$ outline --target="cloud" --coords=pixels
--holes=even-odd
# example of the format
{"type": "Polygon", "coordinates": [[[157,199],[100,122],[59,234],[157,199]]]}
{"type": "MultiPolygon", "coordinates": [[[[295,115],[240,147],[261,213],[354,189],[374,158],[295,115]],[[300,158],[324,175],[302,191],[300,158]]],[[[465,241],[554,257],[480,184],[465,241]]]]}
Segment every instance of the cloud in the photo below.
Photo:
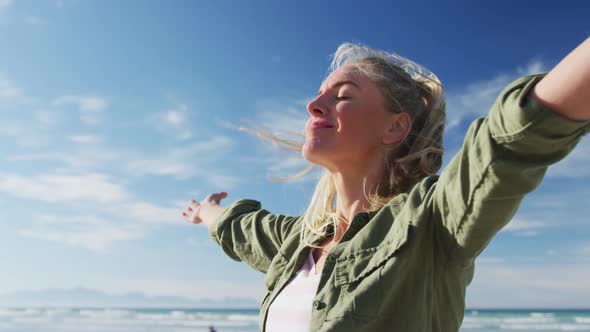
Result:
{"type": "Polygon", "coordinates": [[[67,216],[45,215],[34,218],[34,223],[30,226],[19,231],[19,235],[32,238],[55,242],[64,243],[71,246],[82,247],[92,251],[105,253],[110,245],[116,242],[140,239],[144,236],[144,228],[131,224],[114,223],[106,219],[102,219],[92,215],[72,217],[67,216]]]}
{"type": "Polygon", "coordinates": [[[93,96],[67,95],[56,98],[53,103],[53,104],[57,106],[68,105],[74,105],[78,106],[80,110],[84,111],[93,112],[99,112],[104,110],[108,105],[107,101],[101,97],[93,96]]]}
{"type": "Polygon", "coordinates": [[[0,0],[0,13],[1,13],[9,7],[11,6],[12,2],[12,0],[0,0]]]}
{"type": "Polygon", "coordinates": [[[590,177],[590,167],[585,167],[580,165],[590,165],[590,136],[585,136],[574,149],[565,159],[550,167],[547,173],[547,177],[560,177],[569,178],[590,177]]]}
{"type": "Polygon", "coordinates": [[[247,283],[241,283],[217,280],[170,279],[134,279],[119,283],[119,287],[126,291],[130,290],[142,292],[148,295],[157,296],[180,296],[194,299],[207,298],[213,298],[217,299],[227,297],[235,298],[240,297],[259,299],[264,287],[262,282],[253,285],[251,282],[247,283]]]}
{"type": "Polygon", "coordinates": [[[229,176],[224,176],[213,170],[205,170],[204,165],[215,162],[227,157],[234,145],[234,141],[230,138],[226,136],[215,136],[208,139],[193,143],[183,147],[170,149],[162,156],[155,158],[150,158],[142,157],[130,159],[126,162],[126,166],[127,170],[135,175],[161,175],[173,176],[179,179],[185,179],[198,176],[202,176],[212,183],[224,182],[225,184],[237,182],[237,178],[233,178],[229,176]]]}
{"type": "Polygon", "coordinates": [[[102,141],[101,137],[94,135],[76,135],[72,136],[69,136],[69,139],[74,142],[84,144],[96,144],[101,142],[102,141]]]}
{"type": "MultiPolygon", "coordinates": [[[[101,145],[102,138],[92,135],[75,135],[68,138],[83,145],[79,147],[78,151],[61,152],[57,151],[36,153],[17,154],[5,157],[6,161],[19,162],[41,161],[62,163],[67,166],[60,171],[69,173],[94,172],[108,169],[109,172],[120,171],[131,176],[146,176],[150,175],[165,176],[170,176],[180,180],[196,177],[200,177],[214,186],[229,189],[233,188],[241,182],[239,177],[225,174],[219,169],[219,165],[231,152],[235,144],[231,138],[226,136],[216,136],[181,147],[166,149],[162,155],[153,152],[149,153],[134,151],[122,151],[115,148],[101,145]],[[214,168],[209,166],[216,164],[214,168]]],[[[0,134],[3,128],[0,124],[0,134]]]]}
{"type": "Polygon", "coordinates": [[[273,173],[289,173],[298,172],[308,167],[311,164],[303,158],[300,154],[283,154],[281,155],[277,154],[269,159],[269,171],[273,173]]]}
{"type": "Polygon", "coordinates": [[[23,20],[26,24],[36,26],[45,25],[46,23],[46,21],[38,17],[30,15],[27,15],[23,20]]]}
{"type": "Polygon", "coordinates": [[[53,203],[53,207],[67,206],[68,210],[83,215],[75,216],[58,216],[52,215],[34,216],[32,224],[18,231],[21,236],[66,244],[72,246],[82,247],[94,251],[105,252],[110,245],[116,242],[141,239],[157,225],[170,224],[179,224],[180,220],[179,214],[180,209],[174,206],[160,206],[134,198],[124,187],[108,180],[108,176],[100,174],[74,175],[46,174],[27,178],[15,175],[0,174],[0,191],[12,196],[36,201],[53,203]]]}
{"type": "Polygon", "coordinates": [[[590,243],[586,243],[586,244],[581,245],[577,251],[580,256],[585,256],[590,258],[590,243]]]}
{"type": "Polygon", "coordinates": [[[6,77],[0,72],[0,100],[4,99],[5,100],[14,102],[20,104],[32,104],[37,103],[35,99],[31,97],[26,95],[24,91],[14,82],[6,77]]]}
{"type": "Polygon", "coordinates": [[[186,120],[185,114],[184,114],[188,109],[187,105],[181,104],[183,105],[179,105],[177,109],[175,109],[167,110],[165,116],[166,121],[170,124],[175,126],[179,126],[184,124],[186,120]]]}
{"type": "MultiPolygon", "coordinates": [[[[19,106],[25,105],[30,106],[39,106],[39,102],[37,98],[30,96],[15,82],[7,77],[0,71],[0,100],[10,105],[9,103],[15,104],[19,106]]],[[[19,113],[21,110],[19,107],[19,113]]]]}
{"type": "Polygon", "coordinates": [[[181,103],[174,107],[154,114],[148,117],[148,122],[159,131],[168,135],[170,135],[181,141],[189,139],[193,137],[192,129],[191,125],[195,122],[191,119],[189,106],[188,105],[181,103]]]}
{"type": "MultiPolygon", "coordinates": [[[[276,99],[267,98],[256,101],[257,114],[255,122],[256,126],[246,122],[245,126],[256,129],[258,125],[265,130],[280,137],[297,141],[303,143],[305,139],[304,135],[305,125],[309,118],[309,114],[305,111],[305,105],[308,101],[303,99],[289,102],[282,102],[276,99]]],[[[265,147],[263,160],[270,176],[277,177],[281,177],[293,175],[303,170],[310,165],[299,153],[283,151],[278,150],[271,142],[261,140],[261,144],[265,147]]]]}
{"type": "Polygon", "coordinates": [[[535,59],[530,61],[525,67],[520,67],[513,71],[508,73],[502,73],[488,79],[471,83],[459,89],[446,92],[447,110],[447,121],[446,130],[451,131],[464,121],[471,121],[477,117],[485,116],[502,90],[510,83],[516,79],[523,76],[540,73],[548,70],[544,64],[539,60],[535,59]]]}
{"type": "Polygon", "coordinates": [[[118,202],[100,205],[100,210],[92,201],[85,204],[69,204],[69,210],[83,214],[74,216],[68,215],[37,215],[32,217],[32,223],[17,232],[20,236],[65,244],[71,246],[79,247],[98,252],[105,253],[117,242],[143,239],[148,234],[154,231],[163,225],[178,225],[183,224],[180,215],[181,208],[160,206],[139,200],[130,199],[124,202],[118,202]]]}
{"type": "Polygon", "coordinates": [[[115,206],[108,208],[109,212],[115,214],[119,218],[131,221],[135,221],[143,223],[162,224],[179,224],[180,220],[180,213],[181,209],[174,207],[164,207],[141,201],[133,201],[115,206]],[[124,214],[120,213],[124,210],[124,214]]]}
{"type": "Polygon", "coordinates": [[[227,136],[218,135],[210,138],[198,141],[182,148],[176,148],[171,150],[171,155],[178,157],[197,157],[226,155],[234,146],[234,140],[227,136]]]}
{"type": "Polygon", "coordinates": [[[241,183],[241,179],[239,177],[227,175],[217,174],[212,174],[208,175],[203,174],[209,183],[215,188],[226,190],[231,189],[237,187],[241,183]]]}
{"type": "Polygon", "coordinates": [[[7,98],[13,98],[17,97],[22,96],[22,92],[19,88],[14,85],[14,83],[6,79],[0,77],[0,96],[7,98]]]}
{"type": "Polygon", "coordinates": [[[306,123],[309,118],[309,115],[304,107],[298,102],[285,103],[272,99],[261,99],[256,102],[256,109],[258,114],[257,118],[259,123],[264,127],[276,134],[290,132],[297,133],[303,135],[306,123]]]}
{"type": "Polygon", "coordinates": [[[590,268],[587,264],[514,264],[496,263],[488,264],[478,260],[480,264],[476,264],[476,271],[473,283],[469,286],[467,294],[467,303],[469,307],[479,307],[496,308],[500,307],[521,308],[544,308],[585,307],[590,294],[590,268]]]}
{"type": "Polygon", "coordinates": [[[78,95],[66,95],[56,98],[52,103],[56,107],[72,105],[76,106],[80,112],[80,118],[83,123],[90,125],[94,125],[99,124],[102,120],[102,113],[108,106],[107,100],[101,97],[89,95],[88,96],[78,95]]]}
{"type": "Polygon", "coordinates": [[[518,218],[514,218],[506,227],[503,228],[501,232],[508,232],[518,236],[535,236],[539,234],[540,229],[550,227],[555,225],[544,222],[535,220],[527,220],[518,218]]]}
{"type": "Polygon", "coordinates": [[[57,111],[42,109],[44,110],[39,110],[35,112],[34,112],[33,116],[35,120],[36,120],[41,124],[48,127],[52,127],[60,123],[63,117],[61,113],[57,111]]]}
{"type": "Polygon", "coordinates": [[[99,174],[72,175],[54,174],[48,173],[35,176],[27,177],[11,174],[0,174],[0,191],[13,196],[41,201],[54,203],[59,202],[84,201],[94,201],[102,203],[115,202],[126,200],[130,197],[123,186],[109,181],[107,175],[99,174]]]}
{"type": "Polygon", "coordinates": [[[32,148],[38,148],[45,147],[50,139],[39,132],[33,133],[23,125],[15,121],[6,120],[0,123],[0,136],[5,136],[10,139],[3,139],[21,147],[32,148]]]}
{"type": "Polygon", "coordinates": [[[197,170],[187,162],[174,161],[164,159],[147,159],[133,160],[127,163],[127,170],[135,175],[149,175],[170,176],[174,176],[180,179],[184,179],[192,177],[198,174],[197,170]]]}
{"type": "Polygon", "coordinates": [[[5,157],[5,160],[15,162],[43,161],[50,162],[58,162],[66,165],[65,171],[78,172],[89,171],[106,166],[111,162],[123,161],[125,157],[125,154],[114,150],[104,149],[94,146],[85,146],[76,152],[64,152],[56,151],[36,153],[31,153],[17,154],[5,157]]]}

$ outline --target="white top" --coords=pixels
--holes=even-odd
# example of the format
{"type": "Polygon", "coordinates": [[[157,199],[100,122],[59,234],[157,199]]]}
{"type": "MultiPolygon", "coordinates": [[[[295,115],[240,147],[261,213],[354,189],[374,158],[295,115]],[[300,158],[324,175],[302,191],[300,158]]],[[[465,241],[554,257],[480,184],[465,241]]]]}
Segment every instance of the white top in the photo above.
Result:
{"type": "Polygon", "coordinates": [[[309,332],[312,312],[312,303],[317,291],[321,275],[316,273],[315,262],[312,254],[313,250],[310,250],[310,254],[302,267],[286,286],[282,290],[270,305],[267,315],[266,326],[266,331],[271,332],[309,332]]]}

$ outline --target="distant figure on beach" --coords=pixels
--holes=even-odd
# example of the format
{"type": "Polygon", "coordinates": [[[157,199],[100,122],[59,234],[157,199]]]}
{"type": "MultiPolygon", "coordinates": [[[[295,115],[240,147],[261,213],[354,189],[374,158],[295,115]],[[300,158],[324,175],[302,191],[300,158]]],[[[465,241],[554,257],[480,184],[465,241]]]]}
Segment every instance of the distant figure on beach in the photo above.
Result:
{"type": "Polygon", "coordinates": [[[306,211],[301,217],[267,212],[257,200],[241,199],[224,208],[219,203],[228,196],[226,192],[213,193],[200,202],[192,200],[182,215],[187,222],[206,224],[212,237],[232,259],[244,262],[265,274],[266,292],[260,309],[260,331],[277,332],[299,331],[348,332],[398,331],[409,332],[457,332],[464,317],[466,289],[473,277],[475,260],[496,233],[510,221],[525,196],[540,184],[548,167],[568,155],[590,127],[590,37],[548,73],[523,77],[509,84],[498,97],[486,117],[475,120],[468,131],[462,147],[440,174],[436,175],[442,165],[445,104],[442,84],[432,72],[402,56],[346,42],[336,50],[327,78],[323,81],[316,96],[306,107],[309,113],[304,142],[297,142],[254,128],[245,129],[288,149],[299,151],[308,162],[324,169],[306,211]]]}
{"type": "Polygon", "coordinates": [[[213,327],[215,326],[209,326],[209,332],[216,332],[215,328],[213,327]]]}

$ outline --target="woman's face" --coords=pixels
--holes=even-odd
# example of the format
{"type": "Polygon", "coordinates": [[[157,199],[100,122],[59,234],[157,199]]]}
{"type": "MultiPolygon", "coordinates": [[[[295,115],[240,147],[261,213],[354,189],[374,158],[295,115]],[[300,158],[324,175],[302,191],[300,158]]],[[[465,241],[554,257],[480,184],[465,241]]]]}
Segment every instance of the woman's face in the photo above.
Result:
{"type": "Polygon", "coordinates": [[[307,107],[310,117],[306,125],[305,133],[306,139],[303,149],[305,159],[315,164],[323,166],[330,170],[335,170],[345,166],[366,162],[379,153],[383,147],[384,139],[384,135],[391,126],[392,120],[397,114],[386,111],[384,99],[378,86],[363,74],[353,65],[347,65],[341,67],[330,74],[320,87],[317,97],[310,102],[307,107]]]}

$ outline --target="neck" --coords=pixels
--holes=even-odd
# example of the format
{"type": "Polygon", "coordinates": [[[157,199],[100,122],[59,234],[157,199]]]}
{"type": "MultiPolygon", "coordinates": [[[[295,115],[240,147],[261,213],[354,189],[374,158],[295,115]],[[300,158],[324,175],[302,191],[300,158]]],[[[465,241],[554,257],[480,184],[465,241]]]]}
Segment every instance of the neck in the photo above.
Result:
{"type": "Polygon", "coordinates": [[[336,210],[339,220],[335,239],[339,240],[347,229],[355,214],[359,212],[368,210],[371,204],[368,199],[369,194],[373,193],[379,181],[381,168],[376,166],[368,167],[364,165],[381,165],[377,162],[368,162],[359,167],[343,169],[339,169],[330,173],[334,181],[337,193],[336,200],[336,210]]]}

